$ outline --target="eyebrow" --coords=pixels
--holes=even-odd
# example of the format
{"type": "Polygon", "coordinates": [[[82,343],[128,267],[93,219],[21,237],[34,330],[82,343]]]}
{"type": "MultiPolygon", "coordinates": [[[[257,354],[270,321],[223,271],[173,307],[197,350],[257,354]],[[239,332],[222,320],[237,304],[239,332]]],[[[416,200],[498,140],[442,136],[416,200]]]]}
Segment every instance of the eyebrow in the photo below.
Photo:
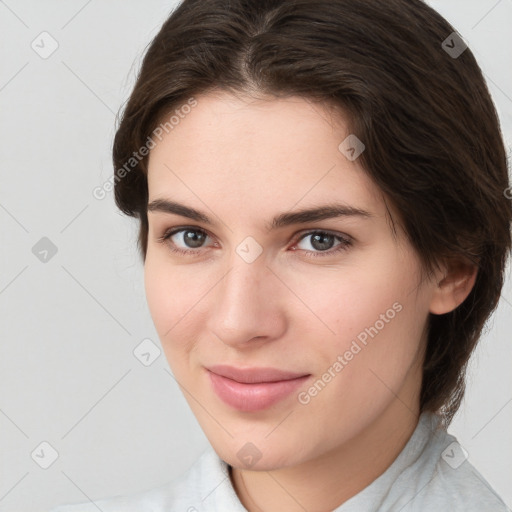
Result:
{"type": "MultiPolygon", "coordinates": [[[[283,212],[274,217],[270,225],[267,224],[267,229],[272,230],[291,225],[304,223],[340,217],[352,217],[371,218],[375,215],[363,209],[343,204],[335,203],[311,208],[303,209],[291,212],[283,212]]],[[[153,212],[160,212],[179,215],[190,219],[210,225],[215,224],[206,214],[197,210],[174,201],[163,199],[157,199],[149,202],[147,210],[153,212]]]]}

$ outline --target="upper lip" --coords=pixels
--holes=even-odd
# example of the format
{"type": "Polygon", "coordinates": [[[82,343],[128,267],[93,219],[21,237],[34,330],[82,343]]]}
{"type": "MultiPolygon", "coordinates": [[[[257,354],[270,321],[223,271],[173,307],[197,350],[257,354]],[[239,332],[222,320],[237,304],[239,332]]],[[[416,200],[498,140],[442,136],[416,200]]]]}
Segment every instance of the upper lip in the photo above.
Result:
{"type": "Polygon", "coordinates": [[[276,382],[294,379],[310,375],[306,373],[299,373],[268,367],[258,367],[238,368],[226,365],[216,365],[206,368],[211,372],[236,381],[242,383],[253,383],[276,382]]]}

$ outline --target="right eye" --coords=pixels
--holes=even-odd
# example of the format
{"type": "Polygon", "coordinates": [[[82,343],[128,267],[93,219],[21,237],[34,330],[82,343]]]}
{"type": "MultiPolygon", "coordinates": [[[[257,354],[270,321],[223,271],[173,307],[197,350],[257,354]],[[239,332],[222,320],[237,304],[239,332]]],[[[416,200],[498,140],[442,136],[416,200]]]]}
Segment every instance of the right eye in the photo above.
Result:
{"type": "Polygon", "coordinates": [[[163,236],[156,239],[160,243],[164,243],[169,246],[169,247],[172,252],[184,255],[197,255],[200,251],[194,249],[200,249],[202,244],[209,235],[204,230],[193,227],[181,227],[179,228],[173,228],[166,231],[163,236]]]}

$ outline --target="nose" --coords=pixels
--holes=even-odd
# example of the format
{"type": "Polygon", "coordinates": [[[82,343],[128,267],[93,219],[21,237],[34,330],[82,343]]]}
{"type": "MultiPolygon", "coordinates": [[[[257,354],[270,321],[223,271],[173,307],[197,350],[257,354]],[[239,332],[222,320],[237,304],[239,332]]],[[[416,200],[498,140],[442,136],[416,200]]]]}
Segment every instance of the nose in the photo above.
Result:
{"type": "Polygon", "coordinates": [[[242,348],[248,346],[253,347],[256,341],[265,342],[281,337],[286,329],[286,314],[283,308],[282,299],[286,300],[284,286],[268,266],[268,262],[261,256],[255,261],[248,263],[236,255],[231,259],[229,268],[222,279],[212,291],[210,299],[212,305],[206,327],[225,344],[233,347],[242,348]]]}

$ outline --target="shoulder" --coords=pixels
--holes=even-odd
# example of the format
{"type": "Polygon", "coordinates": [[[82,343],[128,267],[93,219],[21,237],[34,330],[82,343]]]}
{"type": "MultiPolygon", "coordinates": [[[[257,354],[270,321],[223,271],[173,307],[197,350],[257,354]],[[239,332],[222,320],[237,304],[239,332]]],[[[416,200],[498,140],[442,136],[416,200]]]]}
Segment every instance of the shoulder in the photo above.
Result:
{"type": "MultiPolygon", "coordinates": [[[[437,464],[432,478],[427,485],[424,493],[417,498],[415,502],[449,507],[453,510],[460,510],[466,512],[510,512],[510,510],[489,483],[467,459],[462,462],[460,466],[451,466],[442,456],[437,464]]],[[[454,444],[444,456],[448,457],[451,450],[456,449],[463,451],[454,444]]]]}
{"type": "Polygon", "coordinates": [[[51,512],[99,512],[139,512],[143,510],[147,512],[165,512],[173,510],[181,510],[185,512],[199,512],[209,510],[203,502],[214,489],[224,484],[224,493],[229,491],[231,487],[226,465],[210,447],[202,453],[200,457],[187,472],[177,479],[158,487],[148,490],[123,496],[116,496],[91,502],[84,502],[59,506],[51,510],[51,512]],[[226,490],[226,481],[229,486],[226,490]]]}
{"type": "Polygon", "coordinates": [[[467,453],[454,436],[448,434],[446,430],[440,428],[433,431],[428,441],[410,472],[404,472],[399,487],[406,490],[407,497],[402,504],[402,512],[408,512],[428,510],[445,510],[471,512],[510,512],[510,510],[489,483],[468,460],[467,453]]]}

